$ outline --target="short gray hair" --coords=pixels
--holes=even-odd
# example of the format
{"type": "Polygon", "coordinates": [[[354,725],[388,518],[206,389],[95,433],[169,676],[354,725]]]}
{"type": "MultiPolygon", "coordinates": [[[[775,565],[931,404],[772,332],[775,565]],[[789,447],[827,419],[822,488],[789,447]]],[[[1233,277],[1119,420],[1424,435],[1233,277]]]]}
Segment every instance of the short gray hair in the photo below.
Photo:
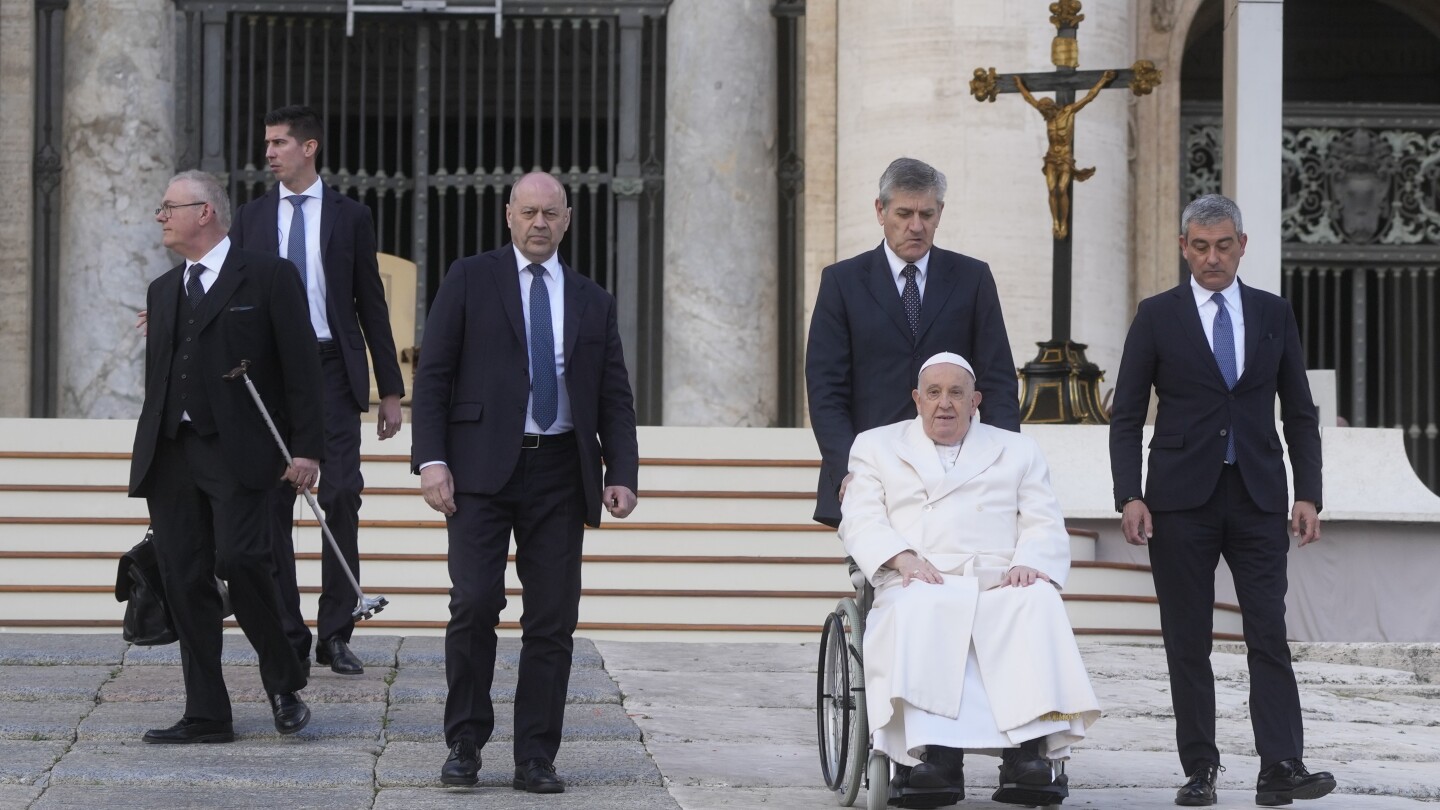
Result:
{"type": "Polygon", "coordinates": [[[945,175],[933,167],[917,159],[903,157],[895,160],[889,165],[882,175],[879,182],[879,199],[883,207],[888,207],[895,191],[918,193],[934,192],[937,202],[943,203],[947,187],[947,183],[945,175]]]}
{"type": "Polygon", "coordinates": [[[1212,225],[1228,220],[1234,224],[1237,235],[1244,233],[1241,211],[1236,203],[1228,197],[1214,193],[1204,195],[1190,202],[1184,209],[1181,219],[1181,235],[1188,235],[1188,230],[1191,223],[1202,225],[1212,225]]]}
{"type": "Polygon", "coordinates": [[[183,180],[193,183],[197,187],[201,201],[207,202],[214,211],[218,222],[222,229],[228,232],[231,221],[231,208],[228,194],[214,175],[200,170],[188,170],[176,174],[167,185],[183,180]]]}

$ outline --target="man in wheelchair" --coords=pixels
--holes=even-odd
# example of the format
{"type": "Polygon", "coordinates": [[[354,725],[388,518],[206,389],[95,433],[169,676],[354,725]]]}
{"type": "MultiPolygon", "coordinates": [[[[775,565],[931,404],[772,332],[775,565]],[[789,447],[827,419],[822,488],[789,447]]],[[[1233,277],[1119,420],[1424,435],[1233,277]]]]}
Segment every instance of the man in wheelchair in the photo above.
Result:
{"type": "Polygon", "coordinates": [[[1069,540],[1043,455],[1031,438],[980,423],[974,373],[964,358],[948,352],[932,356],[921,368],[914,397],[918,418],[866,431],[856,438],[850,456],[851,481],[843,501],[840,537],[876,592],[862,639],[867,707],[873,747],[897,763],[890,787],[890,803],[910,807],[934,807],[963,799],[963,750],[1002,756],[996,802],[1027,805],[1053,805],[1068,795],[1067,777],[1055,766],[1101,714],[1059,594],[1070,569],[1069,540]]]}

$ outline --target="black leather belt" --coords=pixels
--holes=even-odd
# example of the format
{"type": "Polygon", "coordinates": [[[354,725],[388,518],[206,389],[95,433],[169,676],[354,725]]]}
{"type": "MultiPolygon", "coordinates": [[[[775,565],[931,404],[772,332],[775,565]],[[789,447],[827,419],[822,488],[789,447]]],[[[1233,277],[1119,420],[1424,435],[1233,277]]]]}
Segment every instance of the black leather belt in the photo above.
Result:
{"type": "Polygon", "coordinates": [[[339,355],[340,351],[337,343],[333,340],[324,340],[318,342],[319,353],[321,356],[334,355],[339,355]]]}
{"type": "Polygon", "coordinates": [[[522,449],[535,449],[552,446],[564,443],[574,443],[574,431],[568,431],[563,433],[550,435],[526,433],[522,438],[522,449]]]}

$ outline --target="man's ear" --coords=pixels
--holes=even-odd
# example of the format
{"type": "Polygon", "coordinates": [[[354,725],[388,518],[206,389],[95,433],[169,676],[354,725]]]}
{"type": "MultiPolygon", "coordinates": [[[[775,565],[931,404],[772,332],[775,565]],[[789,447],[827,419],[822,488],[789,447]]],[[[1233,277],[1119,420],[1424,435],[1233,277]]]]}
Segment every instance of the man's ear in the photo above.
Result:
{"type": "Polygon", "coordinates": [[[916,406],[918,416],[920,413],[920,407],[921,397],[919,389],[912,389],[912,399],[916,406]]]}

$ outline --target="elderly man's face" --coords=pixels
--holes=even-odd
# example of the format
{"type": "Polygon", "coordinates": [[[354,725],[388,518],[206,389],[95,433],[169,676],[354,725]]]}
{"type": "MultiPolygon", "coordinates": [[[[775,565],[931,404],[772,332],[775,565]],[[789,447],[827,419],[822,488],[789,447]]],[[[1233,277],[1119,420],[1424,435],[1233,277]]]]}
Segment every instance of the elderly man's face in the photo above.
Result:
{"type": "Polygon", "coordinates": [[[969,372],[960,366],[948,363],[938,363],[926,369],[920,376],[920,386],[912,394],[926,434],[934,442],[951,445],[961,442],[967,431],[973,414],[980,403],[982,396],[974,387],[974,381],[969,372]]]}

